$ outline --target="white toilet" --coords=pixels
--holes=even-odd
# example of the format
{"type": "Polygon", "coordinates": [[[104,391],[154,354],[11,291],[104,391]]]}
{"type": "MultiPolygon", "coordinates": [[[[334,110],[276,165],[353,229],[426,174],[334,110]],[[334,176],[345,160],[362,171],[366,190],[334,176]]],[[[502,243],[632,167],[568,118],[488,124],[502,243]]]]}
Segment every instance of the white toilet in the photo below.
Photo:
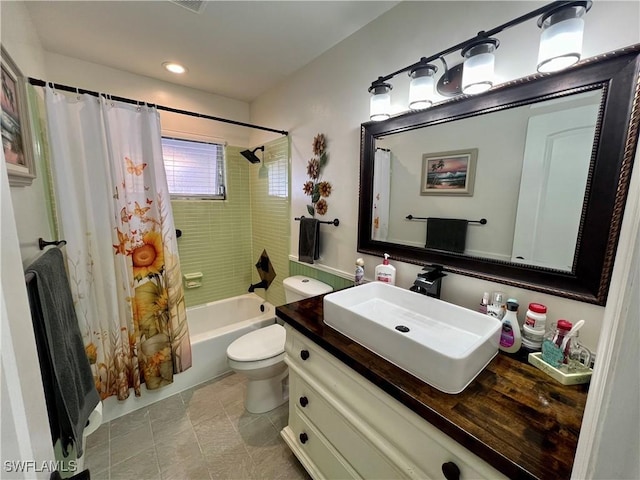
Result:
{"type": "MultiPolygon", "coordinates": [[[[231,369],[238,373],[246,375],[248,379],[245,406],[246,410],[252,413],[263,413],[271,410],[283,404],[288,398],[286,380],[288,372],[284,359],[285,340],[286,336],[284,327],[276,323],[251,332],[237,339],[228,346],[227,353],[228,363],[231,369]]],[[[331,286],[317,280],[298,275],[286,278],[283,282],[286,302],[289,303],[333,291],[331,286]]]]}

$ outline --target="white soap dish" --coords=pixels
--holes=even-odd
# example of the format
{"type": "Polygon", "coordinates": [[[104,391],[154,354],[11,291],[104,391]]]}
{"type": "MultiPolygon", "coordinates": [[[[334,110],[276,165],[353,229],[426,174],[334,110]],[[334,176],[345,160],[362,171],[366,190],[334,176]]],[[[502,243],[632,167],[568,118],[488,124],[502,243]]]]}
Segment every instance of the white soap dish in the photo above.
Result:
{"type": "Polygon", "coordinates": [[[533,365],[563,385],[574,385],[588,383],[590,380],[592,373],[592,369],[578,371],[570,373],[562,371],[550,365],[543,360],[541,351],[534,353],[529,353],[528,358],[529,363],[533,365]]]}

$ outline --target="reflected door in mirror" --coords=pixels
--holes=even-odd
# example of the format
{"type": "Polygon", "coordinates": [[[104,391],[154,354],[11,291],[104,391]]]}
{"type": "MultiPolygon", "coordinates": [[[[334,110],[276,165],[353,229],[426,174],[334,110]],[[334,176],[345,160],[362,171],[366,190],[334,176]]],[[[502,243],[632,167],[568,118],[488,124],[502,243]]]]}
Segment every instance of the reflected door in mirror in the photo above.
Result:
{"type": "Polygon", "coordinates": [[[531,117],[528,125],[514,236],[512,262],[568,271],[572,271],[576,244],[593,146],[598,109],[598,105],[589,105],[531,117]]]}

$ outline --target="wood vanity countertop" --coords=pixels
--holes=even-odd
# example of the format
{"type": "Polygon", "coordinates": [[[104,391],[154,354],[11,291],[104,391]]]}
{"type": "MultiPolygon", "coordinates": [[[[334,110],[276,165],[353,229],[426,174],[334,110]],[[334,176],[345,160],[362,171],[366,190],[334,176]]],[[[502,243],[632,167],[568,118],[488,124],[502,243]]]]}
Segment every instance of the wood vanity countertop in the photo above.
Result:
{"type": "Polygon", "coordinates": [[[340,360],[508,477],[516,479],[569,479],[571,472],[587,395],[588,385],[564,386],[525,361],[499,353],[462,393],[454,395],[444,394],[324,324],[323,319],[323,295],[281,306],[275,309],[278,317],[340,360]]]}

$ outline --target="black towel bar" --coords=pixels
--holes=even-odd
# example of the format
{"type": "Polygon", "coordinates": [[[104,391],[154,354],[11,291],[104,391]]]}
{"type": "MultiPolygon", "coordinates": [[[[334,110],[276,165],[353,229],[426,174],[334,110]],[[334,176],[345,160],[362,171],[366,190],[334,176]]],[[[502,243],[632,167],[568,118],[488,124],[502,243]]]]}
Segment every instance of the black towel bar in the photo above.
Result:
{"type": "Polygon", "coordinates": [[[47,246],[53,245],[58,246],[63,246],[67,244],[66,240],[52,241],[46,241],[42,238],[39,238],[38,241],[39,249],[42,250],[47,246]]]}
{"type": "MultiPolygon", "coordinates": [[[[337,227],[338,225],[339,227],[339,218],[338,220],[337,218],[332,221],[318,221],[318,223],[327,224],[332,224],[337,227]]],[[[297,217],[293,218],[297,221],[300,221],[302,217],[303,218],[307,218],[303,216],[301,217],[297,217]]]]}
{"type": "MultiPolygon", "coordinates": [[[[440,219],[437,217],[416,217],[410,214],[405,217],[408,220],[428,220],[431,218],[436,219],[440,219]]],[[[467,220],[467,223],[478,223],[482,225],[488,224],[487,223],[487,219],[483,218],[479,220],[467,220]]]]}

